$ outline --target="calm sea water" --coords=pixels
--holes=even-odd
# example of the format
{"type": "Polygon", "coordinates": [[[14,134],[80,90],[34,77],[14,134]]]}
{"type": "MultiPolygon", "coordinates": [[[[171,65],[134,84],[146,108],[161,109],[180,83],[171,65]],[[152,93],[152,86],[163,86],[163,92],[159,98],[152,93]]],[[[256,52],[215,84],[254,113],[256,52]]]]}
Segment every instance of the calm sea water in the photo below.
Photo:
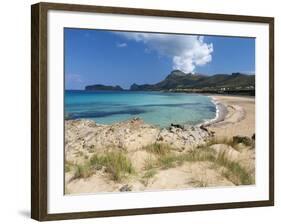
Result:
{"type": "Polygon", "coordinates": [[[87,91],[79,91],[65,90],[65,113],[69,119],[92,119],[101,124],[110,124],[136,117],[142,118],[145,122],[162,127],[168,127],[171,123],[182,124],[196,124],[214,118],[216,114],[216,109],[210,98],[206,96],[196,94],[174,93],[152,92],[136,92],[122,91],[118,92],[102,91],[97,92],[87,91]]]}

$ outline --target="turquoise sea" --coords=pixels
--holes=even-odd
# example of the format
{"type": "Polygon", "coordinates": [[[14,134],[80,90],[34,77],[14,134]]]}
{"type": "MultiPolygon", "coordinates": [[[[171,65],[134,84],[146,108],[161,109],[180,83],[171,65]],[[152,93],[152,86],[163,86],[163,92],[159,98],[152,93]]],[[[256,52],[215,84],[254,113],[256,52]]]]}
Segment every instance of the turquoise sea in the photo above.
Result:
{"type": "Polygon", "coordinates": [[[101,124],[110,124],[137,117],[142,118],[145,122],[162,127],[168,127],[171,123],[178,124],[197,124],[213,118],[216,116],[216,108],[210,98],[206,96],[197,94],[176,93],[154,92],[109,91],[89,91],[67,90],[65,92],[65,112],[67,119],[92,119],[101,124]]]}

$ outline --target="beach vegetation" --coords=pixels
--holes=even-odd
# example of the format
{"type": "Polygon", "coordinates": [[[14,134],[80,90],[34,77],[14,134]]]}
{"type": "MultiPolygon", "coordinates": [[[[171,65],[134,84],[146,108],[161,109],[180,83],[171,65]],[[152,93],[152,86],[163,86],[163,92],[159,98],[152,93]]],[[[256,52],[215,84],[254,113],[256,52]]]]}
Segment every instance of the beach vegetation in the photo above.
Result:
{"type": "Polygon", "coordinates": [[[115,181],[119,181],[124,177],[135,172],[131,162],[124,153],[119,151],[115,152],[111,151],[112,152],[107,152],[103,154],[96,154],[91,157],[90,162],[91,165],[94,169],[98,169],[105,168],[105,172],[110,174],[111,178],[115,181]]]}
{"type": "Polygon", "coordinates": [[[74,165],[74,163],[70,161],[65,160],[65,172],[70,172],[72,169],[74,165]]]}
{"type": "Polygon", "coordinates": [[[162,143],[153,143],[155,144],[151,144],[144,147],[144,148],[147,152],[152,153],[158,155],[165,155],[170,153],[172,149],[172,147],[170,145],[162,143]]]}
{"type": "Polygon", "coordinates": [[[142,182],[146,187],[148,184],[150,179],[154,177],[157,173],[157,170],[155,169],[149,169],[151,170],[147,170],[142,177],[142,182]]]}
{"type": "Polygon", "coordinates": [[[180,164],[182,161],[179,156],[178,156],[174,154],[168,154],[166,155],[160,156],[157,161],[157,165],[161,167],[162,169],[166,169],[176,167],[174,166],[180,165],[180,164]]]}
{"type": "Polygon", "coordinates": [[[249,185],[254,183],[254,179],[253,178],[248,171],[239,164],[238,162],[227,159],[225,152],[221,152],[214,161],[217,165],[221,166],[226,168],[226,171],[223,172],[223,176],[227,178],[229,180],[236,185],[249,185]]]}
{"type": "Polygon", "coordinates": [[[155,168],[155,159],[152,158],[152,156],[148,156],[150,157],[145,158],[144,163],[144,168],[145,170],[149,170],[155,168]]]}
{"type": "Polygon", "coordinates": [[[238,136],[233,136],[233,140],[234,144],[242,144],[246,146],[253,147],[254,147],[254,144],[255,142],[253,138],[250,138],[246,136],[242,136],[236,135],[238,136]]]}
{"type": "Polygon", "coordinates": [[[214,149],[213,150],[208,143],[206,145],[188,152],[176,154],[171,152],[167,153],[158,153],[156,160],[150,161],[146,168],[150,169],[155,168],[167,169],[181,165],[185,162],[210,162],[216,167],[224,167],[222,175],[230,181],[236,185],[249,185],[254,183],[254,179],[248,171],[240,165],[238,161],[233,161],[227,158],[226,152],[224,152],[217,154],[214,149]]]}
{"type": "Polygon", "coordinates": [[[164,169],[166,169],[182,165],[185,162],[189,162],[206,161],[210,161],[214,155],[214,151],[210,148],[205,148],[201,150],[193,150],[189,152],[181,153],[178,154],[170,152],[165,154],[160,154],[158,155],[156,160],[155,160],[154,164],[150,164],[150,167],[158,167],[164,169]]]}
{"type": "Polygon", "coordinates": [[[104,169],[106,173],[110,174],[111,178],[116,181],[119,181],[124,177],[129,174],[133,174],[134,173],[134,169],[131,162],[126,156],[123,152],[117,151],[119,152],[108,152],[97,154],[95,154],[88,159],[88,155],[87,157],[83,163],[74,165],[69,165],[71,164],[66,163],[66,172],[69,172],[72,166],[74,169],[74,175],[73,179],[82,178],[87,178],[91,176],[95,171],[104,169]]]}
{"type": "Polygon", "coordinates": [[[79,164],[75,165],[75,170],[74,174],[73,179],[82,178],[87,178],[91,176],[94,172],[94,171],[90,163],[88,162],[90,161],[87,161],[82,164],[79,164]]]}

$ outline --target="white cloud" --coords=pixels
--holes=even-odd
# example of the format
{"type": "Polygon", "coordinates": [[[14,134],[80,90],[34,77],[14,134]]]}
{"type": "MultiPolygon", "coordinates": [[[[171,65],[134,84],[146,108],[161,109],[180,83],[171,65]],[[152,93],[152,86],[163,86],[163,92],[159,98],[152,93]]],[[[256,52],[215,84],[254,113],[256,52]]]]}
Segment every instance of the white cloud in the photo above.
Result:
{"type": "Polygon", "coordinates": [[[212,43],[208,44],[204,42],[204,37],[195,35],[182,35],[166,34],[144,33],[140,33],[118,32],[116,33],[130,40],[133,40],[138,42],[142,42],[146,45],[148,50],[155,51],[161,55],[170,57],[173,62],[173,69],[177,69],[181,70],[186,73],[194,72],[197,66],[202,66],[212,61],[212,57],[213,47],[212,43]]]}
{"type": "Polygon", "coordinates": [[[122,48],[127,47],[127,43],[118,43],[115,45],[119,48],[122,48]]]}

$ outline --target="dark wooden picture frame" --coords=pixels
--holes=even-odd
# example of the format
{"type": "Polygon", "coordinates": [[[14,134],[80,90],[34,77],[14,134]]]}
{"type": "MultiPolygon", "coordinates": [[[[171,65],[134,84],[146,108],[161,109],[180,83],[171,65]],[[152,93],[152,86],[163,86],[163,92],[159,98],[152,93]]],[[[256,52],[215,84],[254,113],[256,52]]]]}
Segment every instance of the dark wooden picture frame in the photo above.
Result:
{"type": "Polygon", "coordinates": [[[32,139],[31,156],[31,176],[31,218],[41,221],[51,220],[84,218],[118,216],[147,214],[164,213],[222,209],[247,207],[274,206],[274,18],[266,17],[231,15],[174,11],[151,10],[147,9],[127,8],[110,7],[83,5],[62,4],[50,3],[39,3],[31,6],[31,38],[32,42],[31,47],[31,57],[32,61],[31,68],[31,75],[32,79],[31,84],[31,128],[32,139]],[[91,12],[148,16],[152,16],[176,18],[190,18],[212,20],[216,20],[260,23],[269,24],[269,87],[270,91],[269,96],[269,100],[270,104],[269,111],[270,118],[269,123],[269,188],[269,200],[260,201],[256,201],[194,205],[145,208],[135,209],[81,212],[73,213],[48,214],[47,206],[48,202],[47,198],[47,156],[48,152],[47,143],[47,126],[48,122],[47,115],[47,78],[47,14],[49,10],[57,10],[87,12],[91,12]]]}

